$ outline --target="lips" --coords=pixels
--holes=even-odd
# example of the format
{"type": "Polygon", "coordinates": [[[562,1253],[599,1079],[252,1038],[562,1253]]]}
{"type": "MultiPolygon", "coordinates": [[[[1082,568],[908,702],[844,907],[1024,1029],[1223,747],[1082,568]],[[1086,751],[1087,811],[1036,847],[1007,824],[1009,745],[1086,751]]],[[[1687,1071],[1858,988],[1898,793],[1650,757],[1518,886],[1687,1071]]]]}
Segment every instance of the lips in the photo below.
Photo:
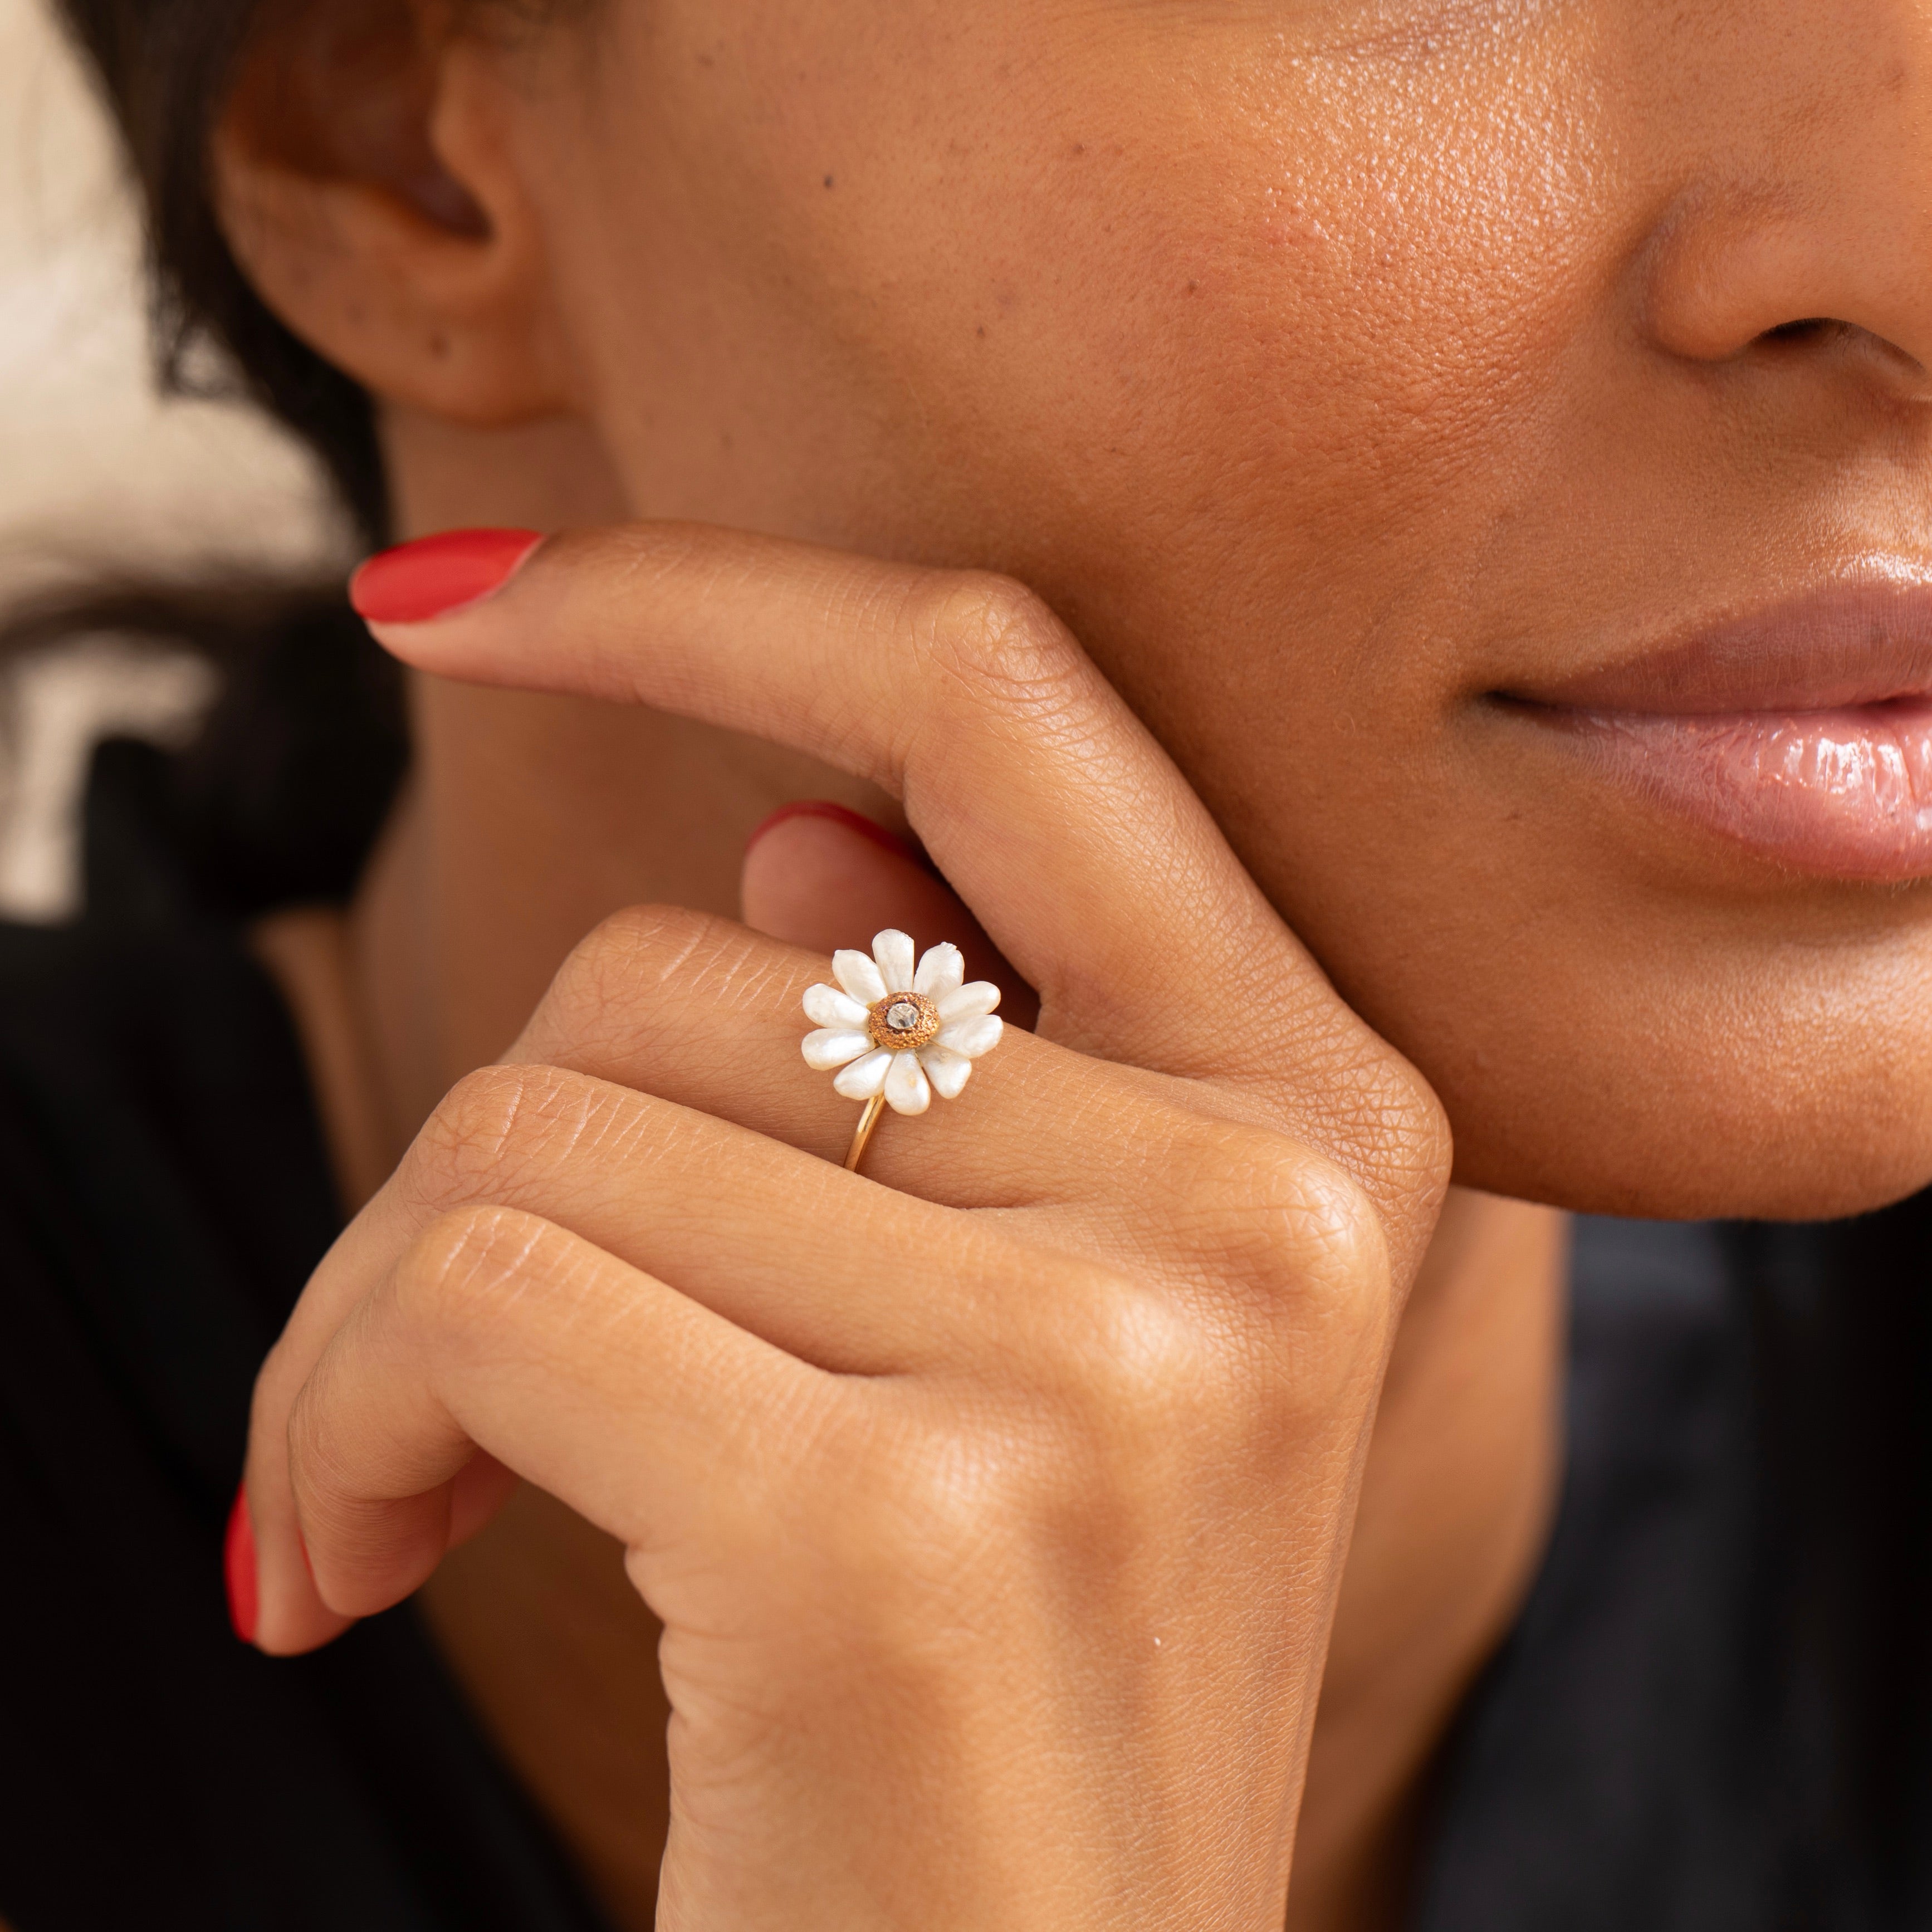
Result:
{"type": "Polygon", "coordinates": [[[1546,686],[1494,694],[1529,722],[1560,734],[1598,774],[1670,813],[1792,868],[1838,878],[1890,882],[1932,877],[1932,581],[1897,577],[1840,584],[1702,629],[1642,656],[1546,686]]]}

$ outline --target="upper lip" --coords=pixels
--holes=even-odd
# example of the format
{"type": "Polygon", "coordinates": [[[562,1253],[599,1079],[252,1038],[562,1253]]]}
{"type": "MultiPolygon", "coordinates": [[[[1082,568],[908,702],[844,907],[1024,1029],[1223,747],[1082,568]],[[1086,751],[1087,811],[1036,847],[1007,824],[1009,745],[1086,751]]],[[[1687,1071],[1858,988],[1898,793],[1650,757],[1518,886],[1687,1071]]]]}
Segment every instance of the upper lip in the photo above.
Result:
{"type": "Polygon", "coordinates": [[[1932,697],[1932,574],[1896,574],[1842,581],[1679,633],[1643,654],[1556,680],[1498,692],[1499,697],[1569,711],[1684,716],[1822,711],[1932,697]]]}

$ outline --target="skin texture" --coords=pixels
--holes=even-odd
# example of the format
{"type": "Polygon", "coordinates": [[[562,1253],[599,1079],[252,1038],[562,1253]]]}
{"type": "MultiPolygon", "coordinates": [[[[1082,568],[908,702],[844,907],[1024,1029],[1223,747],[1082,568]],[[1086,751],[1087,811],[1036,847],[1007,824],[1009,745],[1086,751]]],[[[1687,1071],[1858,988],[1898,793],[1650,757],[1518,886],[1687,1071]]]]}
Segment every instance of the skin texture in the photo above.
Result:
{"type": "MultiPolygon", "coordinates": [[[[1360,1505],[1303,1810],[1294,1922],[1384,1922],[1409,1816],[1454,1700],[1502,1629],[1532,1560],[1551,1479],[1556,1218],[1525,1202],[1665,1214],[1806,1215],[1871,1206],[1932,1174],[1924,887],[1821,883],[1774,867],[1606,785],[1553,736],[1497,702],[1877,559],[1932,562],[1925,526],[1931,233],[1918,185],[1932,143],[1932,30],[1904,1],[1287,8],[616,1],[536,29],[488,17],[408,36],[338,10],[257,49],[225,122],[217,164],[237,253],[272,305],[380,398],[405,533],[476,521],[548,528],[679,518],[940,570],[991,570],[1027,585],[1126,705],[1088,741],[1082,787],[1105,788],[1142,722],[1171,763],[1129,812],[1149,877],[1175,876],[1148,826],[1198,798],[1236,859],[1372,1034],[1420,1071],[1448,1115],[1459,1178],[1426,1264],[1432,1193],[1412,1178],[1418,1119],[1356,1105],[1346,1053],[1298,1068],[1267,1130],[1310,1144],[1364,1192],[1394,1270],[1352,1275],[1348,1373],[1242,1522],[1300,1524],[1292,1559],[1246,1579],[1293,1633],[1264,1690],[1219,1736],[1234,1758],[1262,1746],[1270,1794],[1217,1892],[1106,1858],[1060,1874],[1058,1924],[1138,1885],[1150,1923],[1279,1916],[1334,1580],[1360,1505]]],[[[675,538],[741,598],[699,647],[664,622],[662,532],[584,543],[546,562],[583,574],[586,605],[504,602],[487,649],[389,640],[424,668],[418,772],[346,927],[266,938],[312,1042],[338,1058],[345,1176],[387,1173],[452,1084],[521,1034],[546,985],[584,934],[641,899],[728,915],[818,952],[902,916],[925,938],[919,880],[804,830],[740,880],[742,836],[775,804],[802,793],[910,820],[974,914],[1026,978],[1053,908],[986,856],[1009,848],[1006,783],[922,805],[890,759],[744,699],[814,630],[852,642],[872,589],[829,603],[722,531],[675,538]],[[767,657],[705,684],[690,667],[756,635],[767,657]],[[578,654],[602,625],[618,642],[592,664],[578,654]]],[[[572,1839],[638,1923],[649,1910],[648,1660],[653,1625],[616,1614],[586,1642],[628,1687],[602,1773],[584,1768],[596,1696],[528,1633],[607,1600],[608,1542],[523,1504],[432,1586],[452,1654],[572,1839]],[[521,1553],[557,1587],[543,1604],[478,1608],[521,1553]]],[[[382,1589],[319,1564],[326,1606],[302,1595],[284,1425],[334,1327],[318,1317],[266,1384],[250,1477],[265,1553],[265,1642],[298,1648],[434,1560],[442,1531],[381,1571],[382,1589]]],[[[1177,1071],[1102,1010],[1118,964],[1083,958],[1046,986],[1042,1030],[1061,1048],[1177,1071]]],[[[490,1446],[634,1551],[635,1513],[552,1452],[506,1437],[490,1446]]],[[[818,1153],[838,1135],[766,1106],[760,1076],[692,1102],[818,1153]]],[[[964,1895],[916,1833],[880,1878],[900,1898],[964,1895]]],[[[1089,896],[1103,926],[1144,881],[1040,860],[1056,891],[1089,896]]],[[[862,1801],[904,1766],[857,1748],[812,1774],[862,1801]]],[[[986,1898],[1042,1880],[1020,1834],[982,1850],[986,1898]]],[[[1210,1749],[1175,1786],[1174,1820],[1213,1814],[1228,1772],[1210,1749]]],[[[1190,1039],[1214,1033],[1222,968],[1167,990],[1190,1039]]],[[[761,1789],[760,1828],[809,1846],[797,1775],[761,1789]]],[[[1139,938],[1228,920],[1234,888],[1176,900],[1139,938]]],[[[1100,1784],[1028,1791],[1052,1817],[1121,1816],[1100,1784]]],[[[695,1912],[685,1923],[804,1922],[796,1895],[695,1912]]],[[[1152,1239],[1148,1279],[1170,1286],[1189,1248],[1181,1216],[1152,1239]]],[[[339,1292],[375,1294],[403,1250],[380,1250],[339,1292]]],[[[1048,1619],[1024,1649],[1044,1670],[1075,1634],[1048,1619]]],[[[1309,990],[1326,1036],[1358,1042],[1354,1021],[1309,990]]],[[[662,1096],[664,1067],[626,1063],[616,1077],[662,1096]]],[[[487,1161],[478,1198],[501,1203],[511,1178],[487,1161]]],[[[1245,1080],[1240,1056],[1183,1077],[1245,1080]]]]}
{"type": "Polygon", "coordinates": [[[1932,1174],[1922,893],[1794,879],[1594,780],[1563,745],[1483,700],[1612,658],[1877,552],[1924,562],[1924,229],[1914,185],[1927,134],[1923,21],[1905,4],[1748,6],[1133,8],[705,4],[609,8],[447,81],[431,129],[498,238],[445,244],[470,280],[432,316],[344,280],[331,312],[306,288],[310,331],[355,364],[429,360],[424,400],[514,416],[557,401],[582,412],[628,511],[782,532],[878,555],[1002,568],[1044,595],[1164,742],[1349,1000],[1426,1073],[1456,1120],[1460,1177],[1501,1191],[1632,1212],[1814,1214],[1866,1207],[1932,1174]],[[493,274],[490,328],[452,323],[493,274]],[[1766,332],[1814,316],[1844,325],[1794,342],[1766,332]]]}

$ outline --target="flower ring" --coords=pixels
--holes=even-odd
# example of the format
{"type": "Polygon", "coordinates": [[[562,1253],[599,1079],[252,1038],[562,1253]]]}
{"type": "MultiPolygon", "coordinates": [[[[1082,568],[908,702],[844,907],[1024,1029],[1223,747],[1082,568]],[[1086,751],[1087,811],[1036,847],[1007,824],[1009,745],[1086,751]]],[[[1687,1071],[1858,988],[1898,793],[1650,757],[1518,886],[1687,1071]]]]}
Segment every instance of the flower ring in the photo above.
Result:
{"type": "Polygon", "coordinates": [[[848,948],[836,952],[832,967],[838,985],[815,984],[804,994],[803,1009],[818,1028],[802,1041],[802,1058],[815,1070],[838,1070],[832,1084],[842,1096],[866,1102],[844,1166],[856,1169],[884,1104],[904,1115],[924,1113],[935,1092],[946,1100],[957,1097],[971,1074],[974,1062],[999,1042],[1004,1024],[994,1013],[1000,992],[991,982],[964,982],[964,960],[956,946],[942,943],[928,950],[914,968],[914,942],[903,932],[890,928],[875,935],[872,955],[848,948]]]}

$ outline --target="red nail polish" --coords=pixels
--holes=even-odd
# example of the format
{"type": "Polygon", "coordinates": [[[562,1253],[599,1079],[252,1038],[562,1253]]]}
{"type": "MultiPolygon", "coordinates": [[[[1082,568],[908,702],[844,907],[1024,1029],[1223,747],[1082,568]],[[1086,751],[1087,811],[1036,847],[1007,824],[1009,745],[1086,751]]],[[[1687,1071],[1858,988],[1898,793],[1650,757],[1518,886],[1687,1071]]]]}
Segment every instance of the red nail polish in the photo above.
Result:
{"type": "Polygon", "coordinates": [[[745,849],[748,854],[779,824],[802,818],[826,819],[860,834],[886,850],[923,867],[929,863],[921,852],[906,840],[857,812],[839,803],[826,800],[795,800],[779,806],[760,823],[747,838],[745,849]]]}
{"type": "Polygon", "coordinates": [[[479,600],[501,587],[544,539],[542,533],[526,530],[481,528],[444,532],[392,548],[368,559],[353,574],[348,588],[350,602],[358,614],[374,624],[425,622],[479,600]]]}
{"type": "Polygon", "coordinates": [[[231,1623],[238,1639],[252,1642],[258,1617],[257,1556],[244,1484],[238,1492],[228,1522],[224,1546],[224,1570],[231,1623]]]}

